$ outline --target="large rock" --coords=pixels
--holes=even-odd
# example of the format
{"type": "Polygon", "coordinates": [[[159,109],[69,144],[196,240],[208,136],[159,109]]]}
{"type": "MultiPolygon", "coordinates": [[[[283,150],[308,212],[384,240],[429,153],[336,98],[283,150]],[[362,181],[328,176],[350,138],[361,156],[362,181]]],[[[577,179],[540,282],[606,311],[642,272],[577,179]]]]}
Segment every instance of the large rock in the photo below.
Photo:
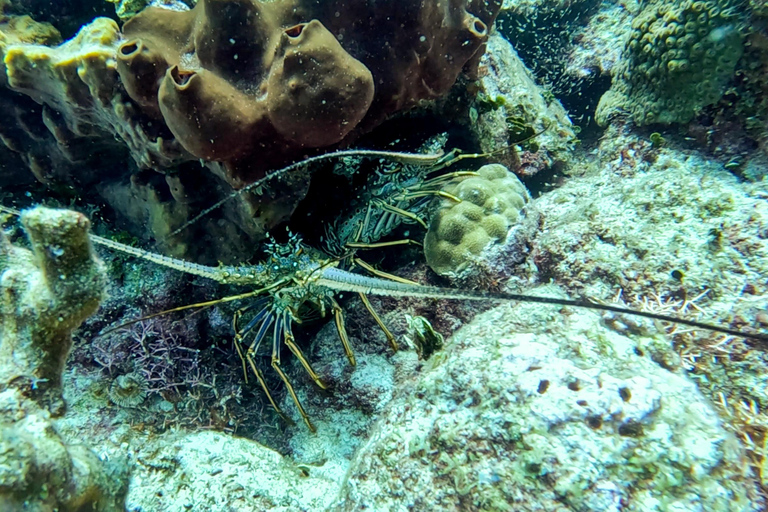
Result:
{"type": "MultiPolygon", "coordinates": [[[[660,367],[642,349],[643,340],[633,340],[603,327],[596,313],[569,315],[536,305],[502,306],[478,317],[460,331],[428,363],[423,373],[395,397],[354,459],[337,510],[519,510],[542,511],[591,510],[679,510],[744,511],[760,509],[750,493],[742,462],[744,454],[736,438],[725,429],[714,410],[689,379],[660,367]]],[[[538,293],[557,293],[551,287],[538,293]]]]}

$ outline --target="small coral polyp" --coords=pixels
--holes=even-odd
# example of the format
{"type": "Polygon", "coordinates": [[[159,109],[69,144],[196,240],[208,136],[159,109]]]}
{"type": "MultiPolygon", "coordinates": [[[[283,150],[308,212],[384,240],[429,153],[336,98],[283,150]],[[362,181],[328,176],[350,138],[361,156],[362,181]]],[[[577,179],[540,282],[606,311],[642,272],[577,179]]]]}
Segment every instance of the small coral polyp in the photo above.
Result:
{"type": "Polygon", "coordinates": [[[298,150],[329,147],[344,143],[381,122],[392,113],[446,93],[462,69],[483,46],[500,5],[500,1],[463,0],[446,5],[434,0],[388,10],[359,1],[279,0],[267,3],[254,0],[200,0],[190,12],[150,7],[124,24],[125,41],[117,51],[117,69],[129,97],[150,117],[163,120],[180,144],[196,158],[224,162],[231,173],[230,182],[249,181],[256,161],[270,168],[292,159],[298,150]]]}

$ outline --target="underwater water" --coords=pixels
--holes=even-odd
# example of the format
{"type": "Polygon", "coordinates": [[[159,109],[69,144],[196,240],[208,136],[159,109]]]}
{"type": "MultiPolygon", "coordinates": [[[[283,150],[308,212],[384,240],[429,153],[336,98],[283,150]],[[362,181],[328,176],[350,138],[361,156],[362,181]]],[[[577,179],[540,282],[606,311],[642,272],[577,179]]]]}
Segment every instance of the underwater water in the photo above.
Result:
{"type": "Polygon", "coordinates": [[[756,511],[766,509],[768,421],[768,188],[768,7],[758,0],[433,0],[385,2],[358,0],[86,0],[75,2],[0,1],[0,511],[36,511],[756,511]]]}

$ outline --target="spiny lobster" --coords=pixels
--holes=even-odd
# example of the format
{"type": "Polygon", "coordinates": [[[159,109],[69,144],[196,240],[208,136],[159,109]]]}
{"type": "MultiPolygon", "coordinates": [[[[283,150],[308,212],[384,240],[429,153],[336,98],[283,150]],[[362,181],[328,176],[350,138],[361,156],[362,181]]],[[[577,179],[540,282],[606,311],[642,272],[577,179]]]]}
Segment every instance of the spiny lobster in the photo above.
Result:
{"type": "MultiPolygon", "coordinates": [[[[267,260],[255,265],[229,266],[207,266],[173,258],[116,242],[99,236],[90,235],[94,243],[165,267],[230,285],[252,286],[250,291],[210,301],[187,305],[151,315],[143,319],[170,312],[253,298],[251,303],[236,313],[234,319],[235,345],[244,367],[250,367],[272,406],[281,416],[285,417],[274,399],[254,358],[262,342],[272,336],[271,366],[285,385],[305,423],[312,432],[316,430],[281,365],[281,348],[285,345],[300,362],[313,381],[324,390],[325,385],[295,341],[292,329],[293,322],[299,322],[299,307],[309,302],[319,308],[322,315],[328,310],[333,314],[337,331],[350,364],[354,366],[356,362],[345,327],[344,312],[334,296],[340,292],[353,292],[359,294],[365,306],[382,329],[393,348],[397,349],[395,338],[387,329],[366,298],[369,294],[396,297],[496,301],[516,301],[591,309],[636,316],[768,342],[768,334],[748,332],[677,317],[595,302],[585,299],[567,299],[511,293],[496,293],[421,285],[401,280],[365,276],[340,268],[340,264],[349,258],[350,254],[332,258],[303,244],[298,236],[292,235],[287,244],[267,243],[267,260]],[[240,326],[240,319],[247,310],[256,312],[244,326],[240,326]]],[[[453,164],[442,154],[417,154],[356,150],[331,153],[302,161],[270,174],[248,186],[240,192],[261,186],[267,181],[316,160],[335,157],[356,156],[390,159],[416,165],[453,164]]],[[[221,205],[223,201],[209,208],[183,226],[179,230],[221,205]]],[[[17,215],[18,211],[0,206],[0,211],[17,215]]],[[[455,160],[463,156],[448,155],[455,160]]]]}

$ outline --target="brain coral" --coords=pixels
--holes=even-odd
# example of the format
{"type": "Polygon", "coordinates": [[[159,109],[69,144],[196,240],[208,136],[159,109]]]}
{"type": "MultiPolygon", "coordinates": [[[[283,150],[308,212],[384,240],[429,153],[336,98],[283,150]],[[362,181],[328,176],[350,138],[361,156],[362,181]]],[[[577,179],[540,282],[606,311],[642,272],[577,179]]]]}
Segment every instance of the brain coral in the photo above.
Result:
{"type": "Polygon", "coordinates": [[[633,22],[631,31],[623,52],[623,61],[619,66],[611,88],[601,99],[596,111],[596,119],[601,126],[607,124],[613,115],[620,112],[629,112],[636,124],[687,122],[703,107],[717,101],[722,94],[724,86],[732,76],[737,62],[743,51],[742,38],[736,9],[730,6],[730,0],[699,1],[685,0],[672,3],[660,2],[649,5],[633,22]]]}
{"type": "Polygon", "coordinates": [[[407,2],[390,7],[358,0],[334,0],[322,3],[309,0],[280,0],[269,2],[250,0],[200,0],[190,12],[149,7],[124,25],[125,41],[117,51],[117,68],[127,93],[148,117],[162,119],[182,146],[196,158],[225,162],[231,182],[248,181],[253,174],[295,158],[297,151],[331,146],[351,140],[356,135],[373,127],[394,112],[411,107],[421,100],[438,97],[449,89],[463,68],[481,49],[500,6],[499,0],[470,0],[407,2]]]}
{"type": "Polygon", "coordinates": [[[490,164],[482,167],[477,171],[478,175],[449,184],[442,190],[462,200],[458,203],[451,199],[442,199],[437,211],[433,214],[424,243],[424,251],[428,265],[437,273],[443,275],[453,275],[459,272],[493,242],[504,241],[510,229],[521,216],[521,210],[529,198],[528,192],[523,184],[505,167],[499,164],[490,164]]]}

